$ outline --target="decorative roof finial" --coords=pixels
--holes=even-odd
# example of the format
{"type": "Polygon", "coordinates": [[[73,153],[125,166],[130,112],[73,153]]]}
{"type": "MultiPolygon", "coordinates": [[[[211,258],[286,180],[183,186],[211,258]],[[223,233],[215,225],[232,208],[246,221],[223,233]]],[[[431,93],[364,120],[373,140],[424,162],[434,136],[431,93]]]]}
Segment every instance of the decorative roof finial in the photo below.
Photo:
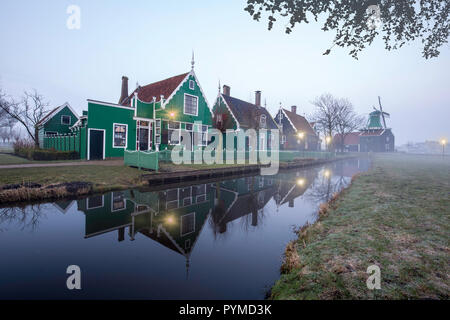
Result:
{"type": "Polygon", "coordinates": [[[218,85],[218,92],[220,95],[221,89],[221,87],[220,80],[219,78],[218,85]]]}
{"type": "Polygon", "coordinates": [[[192,70],[194,70],[195,61],[194,56],[194,51],[192,51],[192,61],[191,62],[192,70]]]}

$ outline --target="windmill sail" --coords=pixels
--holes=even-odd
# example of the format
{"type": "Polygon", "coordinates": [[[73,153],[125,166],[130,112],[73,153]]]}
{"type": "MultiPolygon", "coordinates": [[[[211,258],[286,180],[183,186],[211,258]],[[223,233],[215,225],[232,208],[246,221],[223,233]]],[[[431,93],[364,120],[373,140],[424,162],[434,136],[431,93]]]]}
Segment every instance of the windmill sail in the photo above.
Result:
{"type": "Polygon", "coordinates": [[[380,110],[382,117],[385,130],[387,128],[385,118],[385,111],[384,113],[382,107],[381,103],[381,99],[379,95],[378,97],[380,110]]]}

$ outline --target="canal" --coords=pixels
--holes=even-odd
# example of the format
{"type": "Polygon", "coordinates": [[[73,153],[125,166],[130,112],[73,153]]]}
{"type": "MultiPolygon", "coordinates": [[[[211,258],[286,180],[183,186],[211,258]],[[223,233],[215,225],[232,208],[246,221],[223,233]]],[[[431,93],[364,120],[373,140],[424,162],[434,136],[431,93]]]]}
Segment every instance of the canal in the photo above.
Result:
{"type": "Polygon", "coordinates": [[[248,176],[217,182],[180,186],[174,185],[165,190],[149,191],[139,189],[108,193],[75,200],[0,209],[0,299],[264,299],[267,292],[280,275],[279,270],[286,244],[296,237],[294,230],[317,219],[317,211],[320,204],[327,201],[333,194],[348,185],[353,175],[369,168],[368,159],[352,159],[306,169],[283,171],[273,176],[248,176]],[[81,270],[81,290],[68,290],[66,286],[68,265],[78,265],[81,270]]]}

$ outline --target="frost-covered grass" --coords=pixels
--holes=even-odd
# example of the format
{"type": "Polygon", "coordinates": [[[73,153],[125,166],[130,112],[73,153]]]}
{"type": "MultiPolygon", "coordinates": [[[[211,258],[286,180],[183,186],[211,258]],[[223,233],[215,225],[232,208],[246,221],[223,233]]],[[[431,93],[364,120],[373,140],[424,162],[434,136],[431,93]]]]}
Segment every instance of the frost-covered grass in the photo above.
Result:
{"type": "Polygon", "coordinates": [[[292,263],[292,257],[287,257],[290,264],[283,269],[284,273],[272,289],[271,299],[402,299],[417,298],[448,299],[450,292],[450,242],[450,159],[436,156],[382,155],[374,155],[373,168],[368,172],[356,177],[350,187],[346,190],[332,203],[322,207],[322,214],[317,223],[300,231],[298,242],[294,244],[298,254],[297,263],[292,263]],[[369,290],[366,285],[367,267],[374,264],[381,268],[381,290],[369,290]]]}

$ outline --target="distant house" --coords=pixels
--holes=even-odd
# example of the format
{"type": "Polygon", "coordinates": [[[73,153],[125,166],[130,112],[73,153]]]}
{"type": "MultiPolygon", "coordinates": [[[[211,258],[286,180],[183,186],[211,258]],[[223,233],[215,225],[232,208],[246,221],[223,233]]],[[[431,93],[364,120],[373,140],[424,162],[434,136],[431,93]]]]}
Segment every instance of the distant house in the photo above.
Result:
{"type": "Polygon", "coordinates": [[[359,152],[360,146],[360,132],[352,132],[343,136],[342,134],[336,134],[333,139],[333,141],[334,147],[337,152],[359,152]]]}
{"type": "Polygon", "coordinates": [[[320,150],[320,140],[318,135],[309,122],[305,118],[297,113],[297,106],[291,106],[291,112],[281,107],[275,117],[275,120],[280,129],[280,149],[285,150],[306,150],[315,151],[320,150]]]}
{"type": "MultiPolygon", "coordinates": [[[[237,131],[243,129],[252,129],[256,130],[258,134],[257,149],[260,150],[264,150],[271,149],[273,141],[273,137],[270,133],[270,129],[278,129],[278,127],[274,120],[266,108],[261,105],[261,91],[256,91],[255,96],[255,103],[248,102],[235,98],[230,95],[231,88],[225,84],[223,87],[223,92],[219,94],[213,107],[213,126],[225,133],[226,130],[229,129],[237,131]],[[268,129],[264,135],[257,131],[261,129],[268,129]]],[[[246,144],[247,151],[250,146],[247,139],[246,144]]],[[[224,142],[224,149],[227,143],[224,142]]]]}
{"type": "Polygon", "coordinates": [[[39,140],[39,145],[43,147],[44,137],[48,136],[52,136],[60,134],[67,134],[71,132],[71,128],[79,119],[79,117],[75,111],[71,107],[68,102],[67,102],[62,105],[55,108],[49,112],[37,123],[37,127],[39,140]]]}
{"type": "MultiPolygon", "coordinates": [[[[386,127],[385,121],[383,118],[384,125],[381,124],[381,118],[384,117],[381,111],[376,110],[370,113],[368,123],[366,128],[362,130],[359,137],[360,139],[360,152],[395,152],[395,138],[393,134],[391,129],[386,127]]],[[[388,115],[387,112],[383,114],[388,115]]]]}

